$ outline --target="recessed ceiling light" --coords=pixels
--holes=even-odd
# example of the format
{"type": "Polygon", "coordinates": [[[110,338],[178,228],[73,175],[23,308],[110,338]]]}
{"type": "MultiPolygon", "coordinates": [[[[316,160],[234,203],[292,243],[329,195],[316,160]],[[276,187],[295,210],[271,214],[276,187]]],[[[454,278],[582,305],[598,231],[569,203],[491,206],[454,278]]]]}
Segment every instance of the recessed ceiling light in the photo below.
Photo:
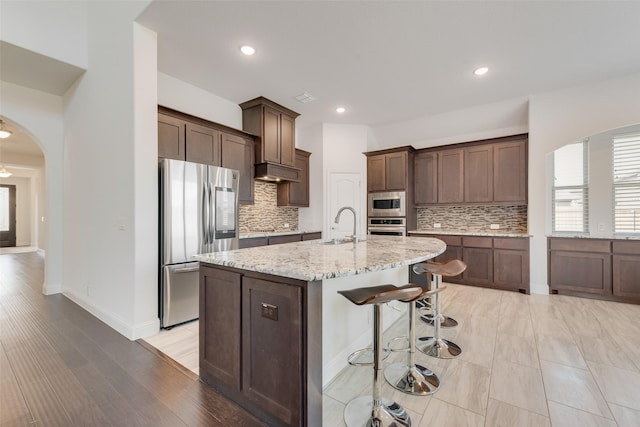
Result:
{"type": "Polygon", "coordinates": [[[345,112],[346,111],[345,107],[337,107],[336,110],[337,113],[341,113],[340,114],[345,112]]]}
{"type": "Polygon", "coordinates": [[[249,56],[253,55],[255,53],[255,49],[251,46],[247,45],[243,45],[240,49],[241,52],[246,55],[249,56]]]}
{"type": "Polygon", "coordinates": [[[478,76],[480,76],[486,74],[488,71],[489,70],[488,67],[480,67],[476,69],[475,69],[473,73],[478,76]]]}

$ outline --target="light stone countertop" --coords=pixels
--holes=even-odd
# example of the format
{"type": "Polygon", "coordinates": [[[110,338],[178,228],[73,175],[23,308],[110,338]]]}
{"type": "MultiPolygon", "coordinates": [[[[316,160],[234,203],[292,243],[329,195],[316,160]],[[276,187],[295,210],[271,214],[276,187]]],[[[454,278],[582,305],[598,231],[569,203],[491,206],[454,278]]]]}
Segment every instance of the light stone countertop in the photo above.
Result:
{"type": "Polygon", "coordinates": [[[275,245],[196,255],[195,259],[201,262],[307,281],[321,280],[355,275],[405,266],[430,259],[444,252],[446,246],[442,240],[420,237],[382,236],[372,235],[354,245],[352,242],[340,244],[324,244],[325,240],[316,240],[275,245]]]}
{"type": "Polygon", "coordinates": [[[605,235],[575,234],[563,234],[557,233],[553,234],[547,235],[547,237],[555,238],[590,239],[616,240],[640,240],[640,235],[621,235],[609,234],[605,235]]]}
{"type": "Polygon", "coordinates": [[[435,230],[414,230],[408,231],[408,233],[426,235],[455,235],[468,236],[491,237],[505,237],[528,238],[533,237],[532,235],[525,233],[501,232],[497,230],[495,231],[468,231],[446,230],[435,230]]]}
{"type": "Polygon", "coordinates": [[[299,230],[295,231],[290,230],[286,231],[278,231],[262,232],[258,231],[244,232],[240,232],[239,237],[240,239],[261,237],[278,236],[291,235],[300,234],[321,233],[321,230],[299,230]]]}

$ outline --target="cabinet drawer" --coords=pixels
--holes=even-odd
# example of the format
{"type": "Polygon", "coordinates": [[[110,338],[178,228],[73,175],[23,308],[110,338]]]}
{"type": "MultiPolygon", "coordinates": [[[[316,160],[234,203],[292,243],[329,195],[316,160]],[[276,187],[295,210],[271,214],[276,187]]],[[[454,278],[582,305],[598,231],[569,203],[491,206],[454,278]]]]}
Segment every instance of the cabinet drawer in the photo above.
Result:
{"type": "Polygon", "coordinates": [[[443,241],[447,246],[461,246],[462,244],[462,238],[459,236],[437,235],[435,236],[431,236],[433,237],[443,241]]]}
{"type": "Polygon", "coordinates": [[[529,249],[529,238],[493,238],[493,247],[497,249],[525,250],[529,249]]]}
{"type": "Polygon", "coordinates": [[[239,239],[239,247],[240,249],[253,247],[266,246],[268,243],[268,238],[266,237],[256,237],[252,238],[247,238],[239,239]]]}
{"type": "Polygon", "coordinates": [[[315,232],[313,233],[306,233],[302,234],[302,240],[304,241],[321,239],[322,237],[322,233],[320,232],[315,232]]]}
{"type": "Polygon", "coordinates": [[[465,247],[488,248],[492,248],[492,238],[488,237],[462,237],[462,245],[465,247]]]}
{"type": "Polygon", "coordinates": [[[613,241],[613,253],[617,254],[621,254],[640,255],[640,241],[613,241]]]}
{"type": "Polygon", "coordinates": [[[297,242],[301,241],[301,235],[299,234],[293,234],[293,235],[271,236],[268,239],[269,245],[282,244],[284,243],[297,242]]]}
{"type": "Polygon", "coordinates": [[[549,238],[549,246],[550,250],[562,250],[584,252],[592,252],[609,253],[611,250],[611,241],[607,240],[588,239],[580,238],[549,238]]]}

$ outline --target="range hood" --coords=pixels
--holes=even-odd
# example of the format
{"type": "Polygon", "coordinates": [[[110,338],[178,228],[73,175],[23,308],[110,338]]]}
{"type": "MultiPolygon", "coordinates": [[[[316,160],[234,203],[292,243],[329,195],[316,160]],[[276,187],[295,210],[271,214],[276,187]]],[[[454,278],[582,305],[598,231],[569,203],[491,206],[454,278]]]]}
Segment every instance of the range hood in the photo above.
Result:
{"type": "Polygon", "coordinates": [[[277,163],[269,162],[255,164],[255,179],[258,180],[272,182],[301,182],[300,175],[301,169],[277,163]]]}

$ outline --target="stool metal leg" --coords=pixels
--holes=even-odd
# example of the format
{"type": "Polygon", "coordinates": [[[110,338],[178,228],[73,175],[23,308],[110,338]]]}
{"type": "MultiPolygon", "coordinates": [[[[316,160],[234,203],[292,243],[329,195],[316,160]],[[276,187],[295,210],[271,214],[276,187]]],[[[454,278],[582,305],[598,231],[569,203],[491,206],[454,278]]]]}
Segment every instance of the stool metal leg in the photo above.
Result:
{"type": "Polygon", "coordinates": [[[403,392],[414,395],[428,395],[436,392],[439,388],[440,382],[438,377],[430,370],[422,366],[415,363],[415,321],[416,305],[415,301],[409,304],[408,314],[409,318],[409,340],[408,363],[395,363],[390,365],[385,369],[384,374],[387,381],[395,388],[403,392]]]}
{"type": "MultiPolygon", "coordinates": [[[[441,327],[450,328],[458,326],[458,322],[454,319],[448,316],[443,315],[443,319],[441,323],[441,327]]],[[[434,327],[434,322],[435,314],[421,314],[421,320],[430,325],[434,327]]],[[[430,306],[435,307],[434,301],[430,301],[430,306]]],[[[436,284],[434,280],[434,288],[439,286],[439,282],[436,284]]],[[[429,276],[434,276],[430,274],[429,276]]]]}
{"type": "Polygon", "coordinates": [[[411,421],[409,415],[404,408],[395,402],[381,397],[382,384],[382,353],[381,349],[383,337],[382,334],[382,309],[381,304],[374,304],[374,337],[373,341],[374,353],[374,369],[373,396],[363,396],[350,401],[345,408],[344,416],[345,422],[348,427],[357,427],[368,426],[375,427],[407,427],[411,426],[411,421]]]}
{"type": "MultiPolygon", "coordinates": [[[[449,358],[454,358],[460,355],[462,351],[458,345],[448,340],[441,338],[440,330],[442,321],[444,316],[440,312],[440,307],[439,294],[432,295],[435,318],[434,319],[434,337],[422,337],[417,340],[421,342],[418,346],[418,349],[422,352],[430,356],[444,359],[449,358]]],[[[438,287],[442,276],[433,274],[434,287],[438,287]]]]}

